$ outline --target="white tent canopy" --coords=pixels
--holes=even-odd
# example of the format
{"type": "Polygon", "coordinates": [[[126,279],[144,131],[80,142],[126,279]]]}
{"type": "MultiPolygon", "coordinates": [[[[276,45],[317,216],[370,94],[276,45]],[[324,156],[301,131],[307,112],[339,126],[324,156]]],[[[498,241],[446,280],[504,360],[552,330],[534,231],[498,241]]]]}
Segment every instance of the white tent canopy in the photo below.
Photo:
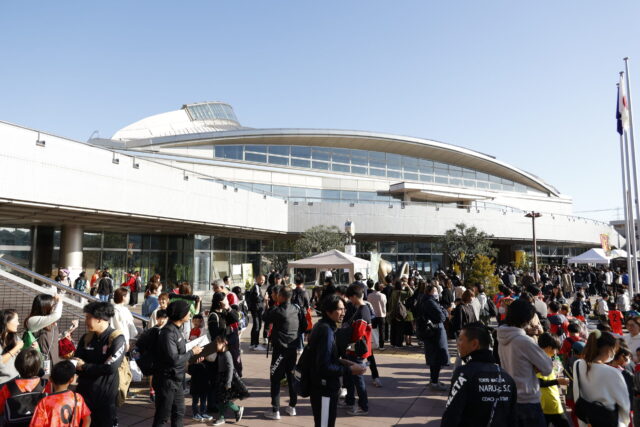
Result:
{"type": "Polygon", "coordinates": [[[606,254],[604,250],[600,248],[592,248],[586,252],[574,257],[568,259],[567,263],[574,264],[610,264],[610,258],[606,254]]]}
{"type": "Polygon", "coordinates": [[[611,251],[610,255],[611,259],[618,258],[627,258],[627,253],[625,250],[621,249],[615,249],[611,251]]]}
{"type": "Polygon", "coordinates": [[[329,251],[306,258],[299,260],[288,262],[288,268],[304,268],[315,269],[319,273],[320,271],[334,269],[348,269],[351,283],[354,279],[353,276],[356,271],[365,271],[369,269],[371,262],[345,253],[335,249],[329,251]]]}

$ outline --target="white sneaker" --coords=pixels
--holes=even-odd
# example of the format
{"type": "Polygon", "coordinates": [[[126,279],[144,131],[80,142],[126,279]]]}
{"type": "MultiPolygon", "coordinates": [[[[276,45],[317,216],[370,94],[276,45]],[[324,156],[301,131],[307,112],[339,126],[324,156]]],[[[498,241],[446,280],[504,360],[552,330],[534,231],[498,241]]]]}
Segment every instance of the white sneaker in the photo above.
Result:
{"type": "Polygon", "coordinates": [[[281,419],[279,411],[267,410],[269,411],[265,411],[264,414],[265,418],[273,420],[279,420],[281,419]]]}
{"type": "Polygon", "coordinates": [[[284,411],[287,415],[292,416],[296,416],[296,411],[295,407],[288,406],[284,408],[284,411]]]}
{"type": "Polygon", "coordinates": [[[349,415],[355,416],[359,416],[368,415],[368,411],[366,411],[361,408],[357,405],[354,405],[350,411],[349,409],[346,413],[349,415]]]}
{"type": "Polygon", "coordinates": [[[340,399],[344,399],[346,397],[347,393],[347,392],[346,388],[341,388],[339,397],[340,399]]]}
{"type": "Polygon", "coordinates": [[[382,383],[380,379],[378,378],[372,380],[372,383],[375,387],[380,388],[382,387],[382,383]]]}
{"type": "Polygon", "coordinates": [[[224,418],[220,418],[216,420],[212,423],[213,426],[217,426],[226,424],[225,420],[224,418]]]}
{"type": "Polygon", "coordinates": [[[256,345],[258,346],[255,346],[253,350],[256,351],[266,351],[266,347],[265,347],[261,345],[256,345]]]}

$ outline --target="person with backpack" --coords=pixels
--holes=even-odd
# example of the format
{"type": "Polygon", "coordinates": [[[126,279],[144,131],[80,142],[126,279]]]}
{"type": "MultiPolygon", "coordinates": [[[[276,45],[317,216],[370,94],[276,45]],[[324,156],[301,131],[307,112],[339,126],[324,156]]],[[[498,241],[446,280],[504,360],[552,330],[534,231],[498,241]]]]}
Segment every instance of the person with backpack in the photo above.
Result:
{"type": "Polygon", "coordinates": [[[262,290],[262,287],[265,281],[265,275],[258,275],[254,284],[247,295],[247,304],[251,315],[253,326],[252,324],[250,347],[251,351],[263,351],[267,348],[261,345],[260,344],[260,331],[262,328],[262,318],[264,310],[264,294],[262,290]]]}
{"type": "Polygon", "coordinates": [[[581,292],[577,292],[576,297],[570,306],[571,310],[571,314],[576,318],[583,322],[587,321],[586,320],[586,316],[590,313],[591,310],[588,303],[585,300],[585,295],[581,292]]]}
{"type": "Polygon", "coordinates": [[[413,293],[407,285],[406,277],[405,279],[396,281],[391,295],[389,312],[390,326],[390,343],[391,347],[402,347],[403,345],[406,327],[405,323],[407,320],[409,313],[405,305],[405,302],[413,293]]]}
{"type": "Polygon", "coordinates": [[[156,311],[156,325],[147,329],[142,332],[136,341],[132,356],[143,374],[149,377],[149,399],[152,403],[155,402],[155,392],[152,381],[154,368],[154,357],[156,342],[159,335],[159,330],[168,322],[167,312],[163,308],[156,311]]]}
{"type": "Polygon", "coordinates": [[[491,349],[491,336],[488,329],[481,323],[470,323],[463,327],[458,337],[457,344],[458,352],[465,363],[454,371],[451,383],[451,387],[442,418],[441,427],[483,426],[494,427],[515,425],[515,406],[517,395],[515,382],[511,376],[495,362],[491,349]],[[485,385],[494,385],[486,388],[485,385]]]}
{"type": "Polygon", "coordinates": [[[246,386],[235,372],[231,354],[228,349],[226,340],[222,337],[218,336],[213,343],[216,347],[217,373],[218,380],[214,388],[216,400],[218,404],[217,410],[218,414],[218,418],[212,423],[213,427],[226,424],[225,415],[226,409],[230,409],[234,412],[235,418],[235,422],[239,423],[242,419],[245,407],[236,405],[233,400],[238,399],[242,399],[249,396],[246,386]]]}
{"type": "Polygon", "coordinates": [[[274,420],[280,420],[280,394],[281,380],[286,377],[289,389],[290,402],[284,411],[291,416],[296,416],[297,395],[294,386],[293,371],[295,367],[297,354],[297,345],[300,334],[306,330],[306,318],[299,308],[291,303],[292,291],[287,287],[280,287],[277,296],[276,305],[272,306],[265,315],[265,324],[272,325],[270,338],[273,345],[273,351],[270,368],[271,402],[272,408],[264,413],[266,418],[274,420]]]}
{"type": "Polygon", "coordinates": [[[19,378],[13,379],[0,388],[0,416],[2,414],[3,426],[25,426],[29,424],[38,401],[51,391],[51,385],[45,380],[41,378],[41,360],[39,352],[34,349],[28,349],[20,352],[16,358],[15,365],[19,374],[19,378]]]}
{"type": "Polygon", "coordinates": [[[567,327],[567,335],[562,344],[558,353],[564,363],[571,357],[573,346],[574,343],[584,341],[580,334],[580,325],[574,321],[569,323],[567,327]]]}
{"type": "Polygon", "coordinates": [[[85,427],[92,424],[91,411],[81,395],[69,389],[69,386],[76,380],[76,368],[71,361],[64,360],[53,366],[51,376],[52,392],[38,402],[34,412],[30,427],[50,426],[54,427],[58,426],[63,427],[85,427]]]}
{"type": "MultiPolygon", "coordinates": [[[[357,364],[364,365],[366,360],[372,355],[371,348],[371,310],[368,305],[364,303],[364,297],[361,286],[357,284],[352,284],[347,289],[345,295],[349,301],[345,315],[346,320],[341,327],[350,329],[350,341],[352,345],[346,349],[346,359],[357,364]]],[[[350,408],[346,413],[355,416],[368,415],[368,396],[363,375],[349,375],[344,377],[344,386],[347,391],[345,402],[346,406],[350,408]],[[358,401],[356,406],[355,395],[356,390],[358,395],[358,401]]]]}
{"type": "Polygon", "coordinates": [[[156,393],[155,408],[153,426],[165,426],[171,420],[171,426],[182,426],[184,415],[184,393],[183,384],[185,376],[186,365],[190,358],[201,353],[203,348],[196,345],[190,350],[186,351],[186,341],[180,329],[182,325],[190,320],[190,304],[182,299],[170,303],[167,309],[169,321],[159,332],[155,347],[155,353],[153,383],[153,387],[156,393]]]}
{"type": "Polygon", "coordinates": [[[302,375],[302,380],[308,384],[308,389],[315,427],[334,427],[337,414],[337,407],[340,390],[340,377],[345,377],[349,375],[362,375],[367,371],[365,366],[339,358],[335,335],[337,324],[343,322],[345,314],[345,307],[342,299],[336,295],[331,295],[323,299],[320,307],[321,313],[321,318],[312,329],[308,345],[305,349],[301,358],[307,360],[307,364],[301,367],[302,375]],[[305,359],[307,352],[312,356],[305,359]]]}
{"type": "Polygon", "coordinates": [[[548,306],[548,312],[547,319],[549,320],[550,328],[549,332],[560,339],[563,340],[566,335],[567,335],[568,331],[569,322],[567,318],[559,312],[560,308],[560,304],[556,301],[551,301],[548,306]]]}
{"type": "Polygon", "coordinates": [[[101,302],[109,302],[114,290],[113,280],[106,269],[102,273],[102,278],[98,282],[97,289],[97,293],[101,302]]]}
{"type": "MultiPolygon", "coordinates": [[[[302,275],[298,274],[294,276],[294,283],[295,287],[292,291],[291,303],[299,308],[305,315],[305,319],[307,322],[311,319],[310,312],[310,303],[309,298],[304,286],[304,279],[302,275]]],[[[307,328],[299,336],[297,348],[298,353],[301,353],[304,347],[304,342],[306,331],[311,329],[311,325],[307,325],[307,328]]]]}
{"type": "Polygon", "coordinates": [[[107,302],[93,302],[84,306],[85,324],[88,332],[80,339],[75,355],[76,369],[78,376],[78,384],[76,391],[82,396],[89,407],[93,416],[93,425],[101,427],[113,427],[117,422],[116,401],[120,386],[118,372],[125,355],[125,337],[110,326],[110,321],[114,314],[114,306],[107,302]]]}
{"type": "Polygon", "coordinates": [[[437,292],[437,288],[432,284],[428,284],[425,288],[425,296],[420,299],[418,307],[418,311],[419,315],[417,321],[421,324],[417,326],[418,331],[422,331],[428,321],[433,326],[433,330],[428,336],[424,337],[424,347],[426,363],[429,367],[430,375],[429,387],[434,390],[441,391],[445,391],[449,388],[439,380],[440,371],[443,366],[448,366],[450,361],[449,357],[447,335],[444,325],[444,323],[448,316],[447,310],[439,304],[436,298],[437,292]]]}
{"type": "Polygon", "coordinates": [[[77,291],[85,292],[86,287],[87,283],[86,276],[86,272],[82,270],[79,274],[79,276],[75,279],[74,284],[74,289],[79,290],[77,291]]]}

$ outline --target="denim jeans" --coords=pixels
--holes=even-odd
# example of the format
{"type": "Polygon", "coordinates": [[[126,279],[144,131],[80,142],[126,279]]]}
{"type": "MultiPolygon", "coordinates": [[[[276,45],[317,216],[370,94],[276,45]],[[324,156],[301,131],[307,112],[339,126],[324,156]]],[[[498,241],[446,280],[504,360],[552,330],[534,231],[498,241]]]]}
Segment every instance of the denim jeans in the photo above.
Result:
{"type": "Polygon", "coordinates": [[[534,403],[528,404],[520,403],[516,403],[516,427],[546,427],[547,425],[540,403],[534,403]]]}
{"type": "Polygon", "coordinates": [[[207,393],[192,395],[192,413],[194,417],[197,414],[205,414],[207,411],[207,393]]]}
{"type": "Polygon", "coordinates": [[[105,295],[99,294],[99,298],[101,302],[109,302],[109,295],[105,295]]]}
{"type": "MultiPolygon", "coordinates": [[[[345,400],[346,405],[353,406],[355,403],[355,390],[358,394],[358,404],[363,411],[368,411],[368,397],[365,384],[364,375],[345,375],[343,380],[347,393],[345,400]]],[[[347,356],[347,359],[357,363],[362,364],[364,360],[351,356],[347,356]]]]}

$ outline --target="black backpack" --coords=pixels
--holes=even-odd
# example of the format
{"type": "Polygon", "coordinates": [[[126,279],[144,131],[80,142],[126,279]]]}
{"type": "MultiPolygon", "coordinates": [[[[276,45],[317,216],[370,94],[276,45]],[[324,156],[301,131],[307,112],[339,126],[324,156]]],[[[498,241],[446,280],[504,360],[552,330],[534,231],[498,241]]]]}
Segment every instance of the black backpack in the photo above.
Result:
{"type": "Polygon", "coordinates": [[[143,332],[138,339],[133,354],[134,359],[143,374],[147,376],[153,375],[155,368],[155,359],[156,345],[160,330],[158,327],[153,327],[143,332]]]}
{"type": "Polygon", "coordinates": [[[308,324],[307,326],[306,310],[297,304],[292,304],[298,311],[298,319],[299,321],[298,334],[306,333],[308,324]]]}
{"type": "Polygon", "coordinates": [[[4,412],[4,426],[28,427],[34,414],[36,407],[40,400],[46,396],[44,389],[47,382],[45,379],[41,379],[38,385],[32,391],[22,392],[18,387],[15,379],[6,384],[10,395],[6,400],[4,412]]]}
{"type": "Polygon", "coordinates": [[[311,378],[312,374],[313,364],[312,355],[313,351],[307,343],[304,348],[302,353],[294,369],[294,388],[298,396],[303,397],[309,397],[311,392],[312,384],[311,378]]]}

